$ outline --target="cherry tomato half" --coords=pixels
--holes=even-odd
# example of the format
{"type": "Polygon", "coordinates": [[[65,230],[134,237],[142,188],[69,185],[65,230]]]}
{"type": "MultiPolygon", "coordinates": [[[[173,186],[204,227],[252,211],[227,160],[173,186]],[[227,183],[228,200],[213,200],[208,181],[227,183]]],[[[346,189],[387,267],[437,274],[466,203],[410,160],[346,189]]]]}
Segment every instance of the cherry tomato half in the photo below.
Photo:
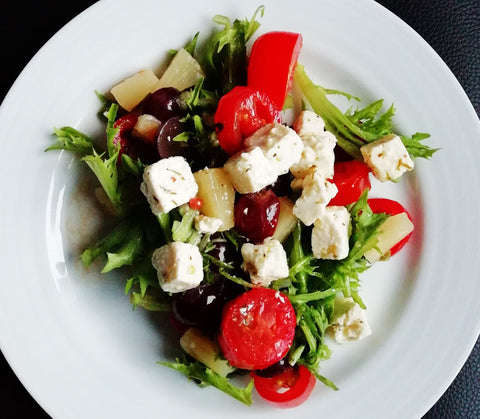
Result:
{"type": "Polygon", "coordinates": [[[332,181],[337,187],[338,191],[336,195],[328,204],[332,206],[344,206],[358,201],[363,191],[371,188],[369,176],[370,168],[364,163],[357,160],[346,161],[336,162],[334,165],[334,175],[332,181]]]}
{"type": "Polygon", "coordinates": [[[256,89],[244,86],[238,86],[220,98],[215,115],[214,121],[218,138],[220,145],[227,153],[231,155],[239,151],[243,148],[243,140],[265,124],[280,121],[280,114],[275,108],[267,95],[256,89]]]}
{"type": "Polygon", "coordinates": [[[295,332],[296,322],[296,317],[294,309],[287,296],[278,291],[261,287],[256,287],[240,295],[227,303],[223,310],[220,328],[219,341],[222,352],[231,365],[239,368],[251,370],[267,368],[277,362],[285,356],[292,344],[295,332]]]}
{"type": "Polygon", "coordinates": [[[247,78],[247,85],[265,92],[270,98],[278,110],[282,110],[285,99],[291,88],[293,80],[293,74],[302,45],[302,36],[298,33],[275,31],[263,34],[257,38],[253,45],[249,59],[247,78]]]}
{"type": "Polygon", "coordinates": [[[297,367],[290,367],[278,374],[272,377],[265,377],[252,373],[255,388],[259,395],[271,405],[282,408],[290,408],[295,407],[305,402],[312,392],[316,382],[316,378],[304,365],[297,367]]]}
{"type": "MultiPolygon", "coordinates": [[[[380,213],[385,213],[390,215],[394,215],[399,214],[405,212],[410,220],[413,221],[409,213],[401,204],[396,201],[390,199],[382,198],[370,198],[367,202],[373,213],[377,214],[380,213]]],[[[392,256],[400,250],[408,241],[412,235],[413,231],[410,233],[399,242],[390,249],[390,255],[392,256]]]]}

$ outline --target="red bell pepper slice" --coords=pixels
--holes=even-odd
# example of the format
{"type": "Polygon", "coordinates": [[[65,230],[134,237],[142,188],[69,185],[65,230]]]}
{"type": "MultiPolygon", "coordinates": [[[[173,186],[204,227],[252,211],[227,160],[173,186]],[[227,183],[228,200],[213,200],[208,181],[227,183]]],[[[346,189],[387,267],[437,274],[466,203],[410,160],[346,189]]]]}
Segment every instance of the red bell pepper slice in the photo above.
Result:
{"type": "Polygon", "coordinates": [[[268,123],[280,121],[280,115],[266,94],[254,88],[243,86],[238,86],[220,98],[215,115],[214,120],[217,135],[220,146],[230,155],[234,154],[243,148],[243,140],[268,123]]]}
{"type": "Polygon", "coordinates": [[[302,45],[302,38],[301,34],[290,32],[275,31],[264,34],[257,38],[253,45],[249,59],[247,75],[247,86],[257,89],[266,93],[270,98],[278,111],[282,109],[286,98],[292,86],[293,80],[293,74],[302,45]]]}

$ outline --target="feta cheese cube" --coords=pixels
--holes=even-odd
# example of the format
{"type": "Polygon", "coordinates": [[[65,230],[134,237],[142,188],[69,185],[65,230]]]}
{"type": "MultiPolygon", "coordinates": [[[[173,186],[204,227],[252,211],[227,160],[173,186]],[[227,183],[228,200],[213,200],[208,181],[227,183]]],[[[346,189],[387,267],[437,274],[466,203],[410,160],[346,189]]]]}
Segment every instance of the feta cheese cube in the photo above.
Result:
{"type": "Polygon", "coordinates": [[[264,240],[261,244],[246,243],[242,245],[241,252],[244,262],[243,267],[250,275],[252,283],[263,286],[268,287],[272,281],[289,276],[289,270],[286,253],[281,243],[276,239],[269,237],[264,240]]]}
{"type": "Polygon", "coordinates": [[[400,137],[392,134],[388,135],[361,147],[360,150],[364,160],[371,169],[377,179],[383,182],[390,180],[397,180],[404,172],[414,169],[414,164],[407,150],[400,137]]]}
{"type": "Polygon", "coordinates": [[[290,168],[291,173],[298,179],[305,178],[312,169],[316,170],[326,178],[328,179],[333,177],[335,156],[334,151],[337,142],[336,138],[332,133],[325,130],[325,125],[323,119],[312,111],[306,110],[301,113],[294,123],[295,130],[303,141],[304,147],[300,160],[290,168]]]}
{"type": "Polygon", "coordinates": [[[186,291],[199,285],[203,279],[203,261],[202,256],[197,246],[188,243],[178,242],[171,242],[155,250],[152,256],[152,264],[157,271],[158,280],[162,289],[166,292],[174,293],[186,291]]]}
{"type": "Polygon", "coordinates": [[[346,258],[349,252],[349,236],[350,214],[346,208],[342,206],[332,206],[325,208],[323,212],[315,222],[312,230],[311,241],[313,255],[315,258],[335,260],[340,260],[346,258]]]}
{"type": "Polygon", "coordinates": [[[363,339],[371,334],[371,330],[366,317],[365,311],[358,304],[354,302],[352,298],[336,297],[334,305],[334,312],[332,316],[332,323],[327,330],[331,337],[338,343],[345,343],[351,341],[363,339]]]}
{"type": "Polygon", "coordinates": [[[238,153],[230,157],[223,167],[236,191],[242,194],[258,192],[265,187],[275,182],[277,178],[277,174],[276,170],[265,156],[260,147],[257,146],[252,149],[238,153]]]}
{"type": "Polygon", "coordinates": [[[146,167],[143,174],[143,181],[140,188],[143,193],[146,197],[154,214],[158,214],[165,213],[181,205],[186,203],[195,196],[198,190],[198,186],[194,178],[190,167],[188,163],[183,157],[177,156],[166,158],[146,167]]]}
{"type": "Polygon", "coordinates": [[[311,135],[317,135],[320,133],[325,131],[325,124],[322,118],[314,112],[310,110],[303,110],[294,122],[293,127],[300,137],[311,135]]]}
{"type": "Polygon", "coordinates": [[[331,133],[326,131],[321,135],[310,135],[302,137],[304,148],[299,161],[290,168],[291,173],[297,178],[304,178],[313,169],[317,170],[320,174],[326,178],[333,178],[335,155],[334,150],[336,143],[336,137],[331,133]]]}
{"type": "Polygon", "coordinates": [[[319,218],[323,213],[327,204],[335,196],[338,191],[336,185],[330,182],[322,176],[317,171],[313,171],[303,180],[303,188],[301,196],[296,201],[292,212],[307,226],[313,224],[315,220],[319,218]]]}
{"type": "Polygon", "coordinates": [[[256,146],[260,147],[266,158],[275,169],[278,176],[282,175],[287,173],[292,165],[299,162],[303,148],[302,140],[294,130],[280,123],[270,123],[257,130],[253,135],[245,139],[244,145],[248,148],[252,148],[256,146]]]}
{"type": "Polygon", "coordinates": [[[221,226],[223,225],[223,221],[221,219],[210,217],[201,214],[196,216],[194,222],[195,220],[195,227],[199,232],[212,234],[218,231],[221,226]]]}

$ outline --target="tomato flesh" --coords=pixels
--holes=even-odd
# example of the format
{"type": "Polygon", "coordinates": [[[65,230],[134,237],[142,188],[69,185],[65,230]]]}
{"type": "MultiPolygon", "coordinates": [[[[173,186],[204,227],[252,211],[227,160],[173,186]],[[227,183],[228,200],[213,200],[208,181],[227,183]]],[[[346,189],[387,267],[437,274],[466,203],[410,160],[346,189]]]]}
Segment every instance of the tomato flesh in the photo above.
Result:
{"type": "Polygon", "coordinates": [[[252,373],[255,388],[259,395],[270,404],[282,408],[291,408],[299,405],[306,401],[314,389],[316,381],[315,377],[304,365],[297,367],[289,367],[284,371],[272,377],[265,377],[252,373]]]}
{"type": "Polygon", "coordinates": [[[292,85],[293,79],[293,74],[302,45],[302,37],[299,33],[277,31],[273,31],[259,36],[253,44],[249,60],[247,76],[247,85],[260,90],[266,93],[274,104],[277,110],[281,110],[292,85]]]}
{"type": "Polygon", "coordinates": [[[261,287],[255,287],[230,301],[223,309],[219,338],[219,344],[224,355],[232,366],[248,370],[263,369],[273,365],[285,356],[292,344],[295,332],[296,322],[295,311],[287,296],[278,291],[261,287]]]}
{"type": "Polygon", "coordinates": [[[237,86],[220,98],[214,118],[218,140],[221,147],[230,155],[234,154],[243,148],[243,140],[268,123],[280,121],[280,114],[275,108],[267,95],[259,90],[250,87],[242,86],[237,86]]]}
{"type": "MultiPolygon", "coordinates": [[[[367,202],[372,212],[376,214],[381,213],[385,213],[391,216],[405,212],[410,220],[413,221],[409,213],[401,204],[394,200],[383,198],[370,198],[367,202]]],[[[405,237],[390,249],[390,255],[392,256],[404,247],[409,240],[413,233],[413,230],[405,237]]]]}
{"type": "Polygon", "coordinates": [[[365,163],[357,160],[346,161],[336,162],[334,165],[334,175],[332,181],[337,187],[338,191],[335,197],[330,200],[329,205],[334,206],[344,206],[358,201],[362,193],[366,189],[371,189],[371,185],[369,177],[370,169],[365,163]]]}

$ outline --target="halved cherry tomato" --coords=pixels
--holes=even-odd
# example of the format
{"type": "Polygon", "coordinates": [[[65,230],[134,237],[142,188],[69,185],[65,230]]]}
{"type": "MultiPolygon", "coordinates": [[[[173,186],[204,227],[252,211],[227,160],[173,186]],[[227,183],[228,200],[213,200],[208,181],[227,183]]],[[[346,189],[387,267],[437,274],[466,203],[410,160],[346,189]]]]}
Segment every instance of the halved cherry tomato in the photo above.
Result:
{"type": "MultiPolygon", "coordinates": [[[[409,213],[401,204],[396,201],[390,199],[382,198],[370,198],[367,202],[373,213],[377,214],[380,213],[385,213],[391,215],[391,216],[405,212],[410,220],[413,221],[409,213]]],[[[404,238],[390,249],[390,255],[392,256],[400,250],[408,241],[412,235],[413,231],[404,238]]]]}
{"type": "Polygon", "coordinates": [[[284,357],[290,348],[294,338],[296,323],[296,317],[294,309],[287,296],[278,291],[261,287],[256,287],[240,295],[226,304],[223,310],[220,328],[219,341],[222,352],[231,365],[239,368],[251,370],[266,368],[274,364],[284,357]]]}
{"type": "Polygon", "coordinates": [[[278,110],[282,110],[285,99],[291,88],[293,80],[293,74],[302,45],[302,36],[298,33],[275,31],[266,33],[258,37],[253,45],[249,59],[247,78],[247,86],[261,90],[267,94],[278,110]]]}
{"type": "Polygon", "coordinates": [[[363,191],[371,188],[369,176],[370,168],[364,163],[357,160],[346,161],[336,162],[334,165],[334,175],[332,181],[337,187],[338,191],[336,195],[328,204],[332,206],[344,206],[358,201],[363,191]]]}
{"type": "Polygon", "coordinates": [[[238,86],[220,98],[214,119],[217,134],[220,145],[227,153],[231,155],[239,151],[243,148],[243,140],[265,124],[277,121],[280,122],[280,114],[275,108],[267,95],[256,89],[244,86],[238,86]]]}
{"type": "Polygon", "coordinates": [[[265,377],[252,373],[255,388],[260,396],[270,404],[282,408],[290,408],[295,407],[305,402],[312,392],[316,382],[316,378],[304,365],[297,367],[289,367],[273,377],[265,377]]]}

